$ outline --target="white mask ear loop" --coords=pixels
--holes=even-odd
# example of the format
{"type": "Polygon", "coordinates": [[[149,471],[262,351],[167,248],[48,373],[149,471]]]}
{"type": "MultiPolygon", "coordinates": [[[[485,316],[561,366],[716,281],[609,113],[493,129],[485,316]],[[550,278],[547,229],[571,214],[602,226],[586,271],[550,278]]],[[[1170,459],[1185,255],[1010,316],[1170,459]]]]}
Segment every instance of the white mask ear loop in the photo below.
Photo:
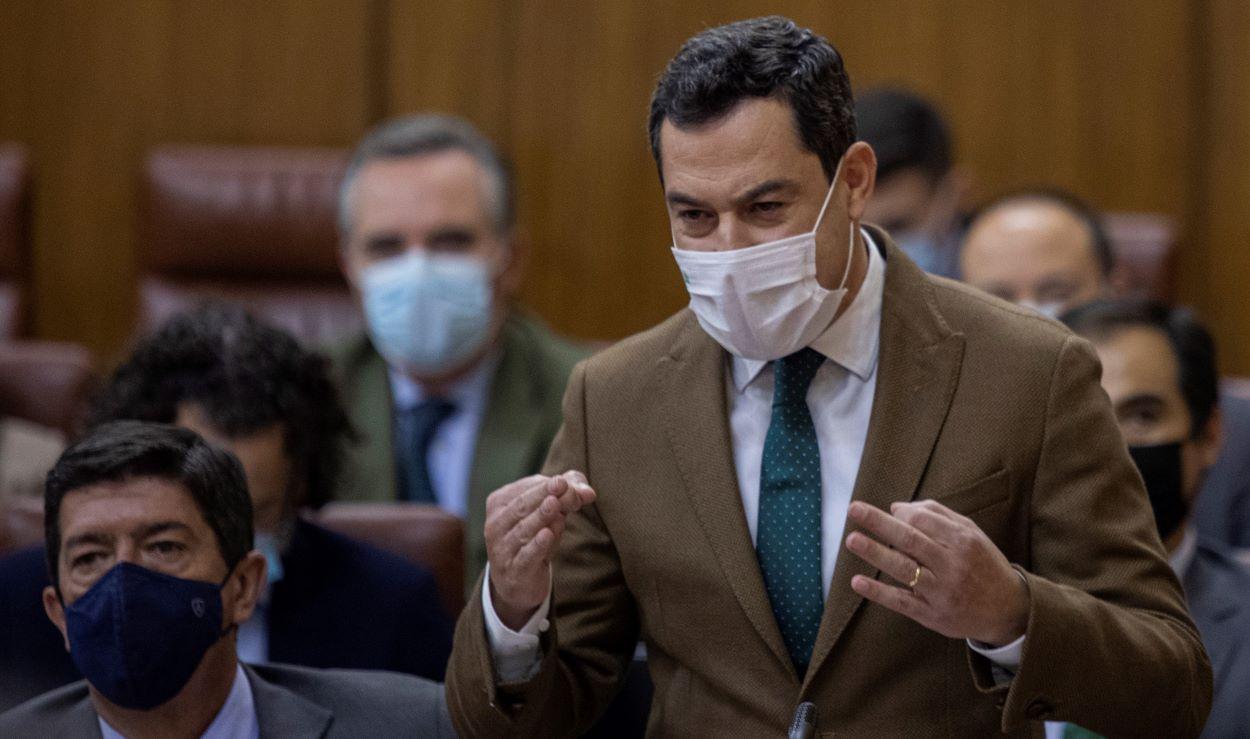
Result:
{"type": "MultiPolygon", "coordinates": [[[[855,240],[856,225],[853,219],[850,220],[848,251],[844,273],[837,289],[842,289],[846,284],[853,259],[855,240]]],[[[829,189],[818,216],[813,232],[814,235],[819,229],[837,183],[844,160],[844,157],[839,162],[829,189]]]]}

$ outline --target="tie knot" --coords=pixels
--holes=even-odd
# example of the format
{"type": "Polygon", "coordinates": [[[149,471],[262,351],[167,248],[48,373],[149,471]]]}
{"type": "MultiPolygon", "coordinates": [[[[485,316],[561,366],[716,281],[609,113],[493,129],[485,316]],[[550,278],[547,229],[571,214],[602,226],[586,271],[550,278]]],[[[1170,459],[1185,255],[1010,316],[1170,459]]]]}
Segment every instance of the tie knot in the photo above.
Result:
{"type": "Polygon", "coordinates": [[[794,404],[805,403],[808,389],[816,373],[825,360],[824,356],[809,347],[775,361],[775,377],[774,404],[781,403],[794,404]]]}

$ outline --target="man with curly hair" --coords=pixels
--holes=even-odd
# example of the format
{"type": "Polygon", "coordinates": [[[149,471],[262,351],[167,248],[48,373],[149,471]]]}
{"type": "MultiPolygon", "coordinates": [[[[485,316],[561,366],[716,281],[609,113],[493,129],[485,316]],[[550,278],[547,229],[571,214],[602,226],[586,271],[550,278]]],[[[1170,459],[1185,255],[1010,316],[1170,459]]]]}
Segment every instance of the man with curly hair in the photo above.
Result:
{"type": "MultiPolygon", "coordinates": [[[[253,504],[257,547],[268,557],[269,581],[256,614],[239,628],[239,654],[244,662],[276,661],[306,666],[393,670],[441,680],[450,649],[451,623],[440,605],[433,576],[392,555],[318,527],[297,515],[302,508],[317,508],[328,500],[339,478],[343,447],[353,432],[322,357],[301,347],[295,339],[231,306],[211,305],[172,319],[138,345],[130,357],[114,373],[92,409],[91,426],[127,418],[177,424],[234,453],[242,463],[253,504]]],[[[37,593],[47,584],[39,548],[0,561],[0,700],[0,706],[79,679],[55,631],[42,617],[37,593]]]]}

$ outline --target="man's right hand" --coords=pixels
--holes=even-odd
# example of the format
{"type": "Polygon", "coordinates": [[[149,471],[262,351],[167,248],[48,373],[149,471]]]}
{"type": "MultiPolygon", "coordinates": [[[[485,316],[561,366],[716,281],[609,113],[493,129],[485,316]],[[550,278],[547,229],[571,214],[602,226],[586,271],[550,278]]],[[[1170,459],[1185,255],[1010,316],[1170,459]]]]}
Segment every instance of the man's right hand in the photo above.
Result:
{"type": "Polygon", "coordinates": [[[487,498],[485,534],[490,572],[491,599],[499,619],[510,629],[517,631],[526,623],[548,597],[550,585],[550,560],[564,530],[567,516],[595,501],[595,493],[581,472],[571,471],[555,477],[536,475],[519,480],[495,491],[487,498]]]}

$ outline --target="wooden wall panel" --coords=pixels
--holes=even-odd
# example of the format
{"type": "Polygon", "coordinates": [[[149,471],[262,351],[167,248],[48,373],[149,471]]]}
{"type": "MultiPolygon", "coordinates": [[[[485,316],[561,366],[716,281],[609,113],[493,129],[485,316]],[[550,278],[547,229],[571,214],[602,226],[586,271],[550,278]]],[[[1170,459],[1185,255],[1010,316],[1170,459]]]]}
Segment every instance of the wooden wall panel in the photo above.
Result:
{"type": "Polygon", "coordinates": [[[437,4],[410,0],[284,0],[203,3],[186,0],[11,0],[0,4],[0,137],[27,142],[38,168],[35,276],[38,333],[112,350],[128,332],[134,282],[134,184],[141,155],[151,144],[173,141],[350,145],[378,117],[437,109],[467,116],[498,141],[517,163],[522,225],[532,237],[532,263],[524,299],[559,329],[584,338],[615,338],[651,325],[686,302],[669,250],[667,225],[644,131],[647,101],[656,76],[686,38],[704,27],[765,12],[785,12],[829,37],[843,51],[856,88],[897,81],[933,96],[952,120],[960,159],[974,173],[978,199],[1010,187],[1044,181],[1070,188],[1103,208],[1164,211],[1185,224],[1181,296],[1210,315],[1224,346],[1226,368],[1250,374],[1250,326],[1243,296],[1250,267],[1242,209],[1250,184],[1239,163],[1250,148],[1250,113],[1244,99],[1250,12],[1233,0],[1054,0],[780,0],[688,0],[682,3],[479,0],[437,4]]]}
{"type": "Polygon", "coordinates": [[[1214,0],[1210,3],[1208,33],[1201,39],[1207,43],[1205,104],[1201,110],[1204,122],[1201,155],[1194,158],[1195,186],[1199,190],[1194,207],[1195,235],[1187,287],[1200,302],[1217,333],[1224,371],[1250,377],[1250,207],[1250,89],[1250,6],[1239,0],[1214,0]]]}
{"type": "Polygon", "coordinates": [[[22,0],[3,3],[0,69],[7,81],[0,95],[0,137],[24,141],[31,149],[37,170],[34,275],[36,328],[41,336],[79,341],[106,355],[119,347],[130,331],[135,282],[134,219],[137,176],[144,151],[154,144],[168,142],[284,144],[349,144],[369,122],[367,30],[370,4],[325,0],[269,0],[265,2],[207,3],[151,0],[102,3],[64,0],[22,0]]]}

